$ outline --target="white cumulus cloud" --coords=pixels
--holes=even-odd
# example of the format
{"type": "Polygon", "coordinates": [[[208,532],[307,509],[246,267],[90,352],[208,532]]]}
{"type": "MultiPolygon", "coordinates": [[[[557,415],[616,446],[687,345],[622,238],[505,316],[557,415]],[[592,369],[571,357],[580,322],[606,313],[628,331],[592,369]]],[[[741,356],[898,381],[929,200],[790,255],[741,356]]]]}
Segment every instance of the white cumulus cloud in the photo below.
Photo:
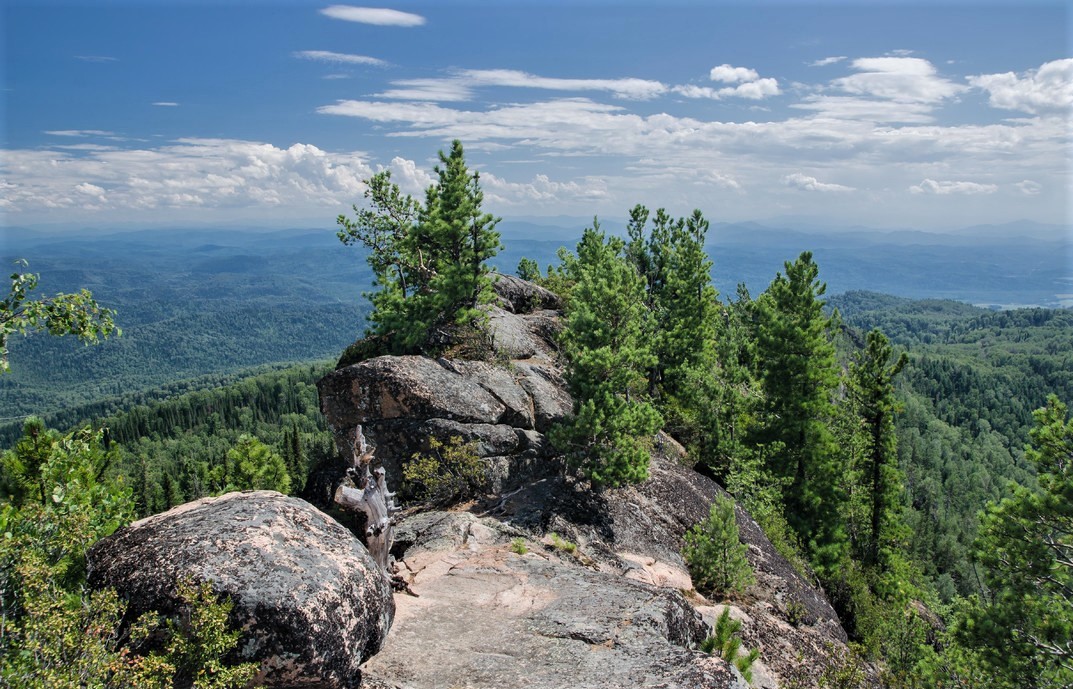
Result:
{"type": "Polygon", "coordinates": [[[834,80],[831,85],[847,93],[884,99],[900,102],[936,103],[964,92],[968,88],[939,75],[932,63],[919,57],[889,57],[858,58],[851,63],[857,73],[834,80]]]}
{"type": "Polygon", "coordinates": [[[997,191],[998,186],[994,184],[984,184],[966,181],[938,181],[930,179],[924,179],[921,183],[910,187],[910,192],[916,194],[932,194],[941,195],[964,194],[972,195],[981,194],[990,194],[997,191]]]}
{"type": "Polygon", "coordinates": [[[759,79],[759,74],[754,70],[750,68],[738,67],[727,64],[723,64],[710,69],[709,78],[713,81],[717,81],[725,83],[735,83],[753,81],[759,79]]]}
{"type": "Polygon", "coordinates": [[[799,173],[794,173],[783,177],[783,183],[787,186],[804,191],[817,192],[843,192],[854,191],[853,187],[846,186],[832,183],[824,183],[817,180],[817,178],[799,173]]]}
{"type": "Polygon", "coordinates": [[[733,85],[718,87],[698,86],[693,84],[673,86],[670,91],[689,98],[720,100],[724,98],[733,97],[757,100],[781,94],[776,78],[761,78],[758,72],[754,69],[723,64],[711,69],[709,76],[712,81],[733,85]]]}
{"type": "Polygon", "coordinates": [[[360,199],[372,169],[359,153],[330,153],[308,144],[297,143],[285,149],[252,140],[182,138],[161,147],[133,149],[105,148],[77,150],[25,149],[5,150],[0,172],[4,184],[0,194],[8,212],[36,213],[58,208],[77,208],[96,211],[116,211],[203,208],[221,209],[278,206],[288,210],[335,207],[360,199]]]}
{"type": "Polygon", "coordinates": [[[1040,194],[1042,191],[1042,185],[1037,182],[1030,180],[1024,180],[1015,184],[1015,187],[1024,194],[1028,196],[1034,196],[1040,194]]]}
{"type": "Polygon", "coordinates": [[[833,64],[846,60],[848,56],[832,56],[824,58],[808,63],[811,67],[821,67],[833,64]]]}
{"type": "Polygon", "coordinates": [[[992,107],[1036,114],[1049,111],[1068,110],[1073,104],[1073,58],[1066,58],[1045,63],[1038,68],[1019,75],[1012,72],[967,77],[970,84],[989,93],[989,103],[992,107]]]}
{"type": "Polygon", "coordinates": [[[359,23],[383,26],[411,27],[424,25],[426,21],[424,17],[419,15],[385,8],[374,8],[343,5],[334,5],[320,10],[321,14],[336,19],[359,23]]]}
{"type": "Polygon", "coordinates": [[[392,174],[392,179],[400,188],[404,192],[416,196],[423,192],[437,180],[427,171],[418,167],[415,161],[396,156],[387,168],[392,174]]]}

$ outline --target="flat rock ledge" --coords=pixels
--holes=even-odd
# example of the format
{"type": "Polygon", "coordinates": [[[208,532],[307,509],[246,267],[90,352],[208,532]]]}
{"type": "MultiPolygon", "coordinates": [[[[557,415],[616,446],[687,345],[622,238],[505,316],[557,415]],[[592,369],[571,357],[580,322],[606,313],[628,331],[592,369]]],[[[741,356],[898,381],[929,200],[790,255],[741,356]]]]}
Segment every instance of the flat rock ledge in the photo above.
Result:
{"type": "Polygon", "coordinates": [[[129,604],[128,621],[149,610],[176,614],[176,583],[182,578],[212,582],[215,592],[227,595],[234,603],[230,622],[244,633],[232,660],[260,662],[261,672],[254,682],[260,686],[297,688],[352,689],[361,686],[360,664],[379,651],[392,624],[395,608],[390,584],[358,539],[342,526],[304,501],[269,491],[248,491],[195,501],[134,523],[96,544],[89,553],[89,585],[95,589],[113,587],[129,604]]]}
{"type": "Polygon", "coordinates": [[[695,650],[707,631],[699,616],[677,590],[656,587],[598,569],[493,519],[460,512],[429,512],[412,516],[398,526],[397,537],[400,572],[420,597],[398,594],[395,627],[382,652],[364,665],[368,686],[387,689],[505,689],[516,687],[531,689],[635,689],[747,689],[739,674],[721,659],[695,650]],[[526,543],[527,552],[520,554],[510,548],[515,537],[526,543]]]}

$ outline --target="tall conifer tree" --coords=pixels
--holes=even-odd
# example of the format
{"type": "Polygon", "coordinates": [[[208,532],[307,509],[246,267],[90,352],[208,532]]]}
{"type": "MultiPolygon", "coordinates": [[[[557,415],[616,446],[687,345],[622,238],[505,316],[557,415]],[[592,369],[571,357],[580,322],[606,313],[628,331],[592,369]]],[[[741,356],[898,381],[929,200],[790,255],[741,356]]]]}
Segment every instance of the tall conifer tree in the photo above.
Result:
{"type": "Polygon", "coordinates": [[[834,414],[832,398],[838,382],[835,350],[828,333],[830,319],[823,313],[825,285],[818,281],[818,268],[809,252],[803,252],[795,262],[785,264],[786,275],[778,274],[759,301],[758,353],[759,371],[765,398],[763,419],[753,441],[780,449],[766,461],[770,474],[784,486],[784,507],[787,520],[809,550],[814,563],[822,570],[835,566],[845,553],[846,537],[841,521],[838,452],[829,425],[834,414]]]}
{"type": "Polygon", "coordinates": [[[860,473],[865,485],[869,520],[866,538],[861,549],[864,563],[869,566],[883,566],[884,546],[890,546],[904,531],[900,517],[902,478],[898,465],[897,446],[894,424],[894,417],[898,408],[892,379],[907,365],[908,357],[904,352],[895,360],[890,342],[880,330],[874,329],[866,336],[866,346],[851,366],[850,389],[857,406],[866,436],[865,449],[860,473]]]}
{"type": "Polygon", "coordinates": [[[644,282],[633,266],[623,256],[624,245],[620,239],[606,237],[595,222],[593,228],[586,230],[578,249],[574,269],[578,277],[568,300],[561,342],[567,359],[567,379],[576,402],[574,419],[556,428],[552,436],[554,442],[596,485],[613,486],[642,481],[647,477],[649,460],[648,439],[661,425],[661,416],[645,398],[645,372],[655,363],[650,347],[651,317],[644,303],[644,282]]]}
{"type": "Polygon", "coordinates": [[[344,244],[361,243],[370,250],[368,261],[375,274],[377,290],[369,295],[374,308],[369,318],[374,325],[371,333],[389,337],[392,352],[418,351],[427,343],[430,332],[447,326],[472,324],[482,318],[478,305],[488,297],[490,283],[485,262],[497,254],[501,247],[499,234],[494,229],[499,219],[481,211],[483,197],[477,173],[471,173],[466,166],[462,144],[455,140],[448,155],[440,152],[440,165],[436,167],[437,181],[426,190],[424,205],[401,192],[386,170],[367,180],[366,198],[371,208],[355,208],[356,220],[340,215],[338,236],[344,244]]]}

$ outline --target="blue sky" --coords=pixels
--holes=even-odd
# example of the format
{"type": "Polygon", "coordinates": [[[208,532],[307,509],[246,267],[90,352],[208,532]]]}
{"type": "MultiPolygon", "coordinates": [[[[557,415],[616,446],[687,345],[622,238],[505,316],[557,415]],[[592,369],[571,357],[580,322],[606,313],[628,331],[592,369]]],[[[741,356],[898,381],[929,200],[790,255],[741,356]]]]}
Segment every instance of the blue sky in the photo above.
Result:
{"type": "Polygon", "coordinates": [[[556,215],[621,217],[637,202],[683,214],[698,206],[712,219],[733,221],[796,217],[831,225],[939,229],[1023,219],[1051,223],[1069,222],[1070,110],[1073,103],[1069,2],[949,3],[724,3],[448,1],[367,6],[295,2],[3,2],[3,137],[0,161],[0,206],[7,225],[62,224],[73,228],[127,225],[328,225],[362,195],[364,178],[386,167],[404,189],[416,195],[428,184],[436,151],[459,137],[481,178],[489,209],[507,218],[556,215]]]}

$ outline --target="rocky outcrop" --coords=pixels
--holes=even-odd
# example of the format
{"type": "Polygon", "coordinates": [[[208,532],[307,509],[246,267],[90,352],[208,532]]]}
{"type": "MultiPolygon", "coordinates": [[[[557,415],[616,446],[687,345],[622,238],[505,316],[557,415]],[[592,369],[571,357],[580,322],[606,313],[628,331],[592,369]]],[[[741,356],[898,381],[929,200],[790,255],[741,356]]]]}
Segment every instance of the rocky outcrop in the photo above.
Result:
{"type": "Polygon", "coordinates": [[[361,685],[360,663],[378,653],[390,628],[395,610],[390,584],[361,544],[349,531],[305,502],[269,491],[254,491],[198,500],[137,522],[94,545],[89,554],[89,584],[96,589],[112,587],[128,602],[128,621],[151,609],[169,615],[177,613],[176,583],[183,578],[212,582],[213,589],[234,601],[230,622],[243,633],[235,660],[259,662],[262,671],[256,680],[270,687],[354,688],[361,685]]]}
{"type": "Polygon", "coordinates": [[[809,572],[797,572],[743,509],[735,509],[739,530],[758,581],[732,601],[709,601],[695,594],[682,598],[693,586],[681,552],[687,530],[706,517],[715,497],[726,494],[713,480],[694,471],[680,445],[662,433],[656,437],[649,479],[638,486],[598,492],[567,475],[544,433],[573,409],[558,365],[554,342],[558,320],[555,302],[525,281],[497,276],[498,305],[490,309],[490,325],[499,360],[478,362],[416,357],[378,357],[340,368],[319,383],[323,411],[339,438],[361,424],[387,470],[390,485],[397,485],[404,461],[427,448],[428,438],[458,436],[473,442],[495,480],[489,502],[473,507],[482,515],[433,513],[409,517],[396,531],[399,573],[422,598],[399,598],[399,617],[386,650],[368,665],[375,686],[415,689],[442,685],[443,676],[458,686],[483,687],[530,687],[734,687],[734,673],[725,664],[693,650],[726,604],[741,622],[744,647],[761,651],[753,670],[755,686],[773,689],[792,680],[800,687],[813,686],[834,648],[845,649],[846,635],[830,603],[809,572]],[[579,545],[577,558],[538,545],[554,532],[579,545]],[[511,552],[507,546],[512,537],[530,543],[527,556],[511,552]]]}
{"type": "Polygon", "coordinates": [[[396,543],[400,571],[419,597],[399,595],[395,626],[384,650],[364,666],[370,686],[406,689],[429,689],[452,686],[473,689],[504,689],[523,686],[531,689],[657,687],[668,689],[746,689],[739,675],[722,660],[695,650],[707,633],[700,617],[679,592],[604,572],[492,518],[479,518],[471,513],[431,512],[409,517],[398,526],[396,543]]]}
{"type": "Polygon", "coordinates": [[[381,356],[341,367],[318,382],[322,410],[336,435],[338,448],[344,453],[354,428],[361,425],[393,485],[398,483],[403,464],[416,453],[427,451],[429,437],[445,440],[454,435],[476,443],[478,455],[486,462],[493,490],[506,490],[554,472],[558,465],[544,435],[551,426],[572,412],[572,401],[556,363],[555,335],[559,327],[557,312],[544,308],[560,306],[558,297],[547,290],[514,277],[498,275],[495,280],[499,305],[489,309],[489,331],[496,357],[491,361],[470,361],[407,356],[381,356]]]}
{"type": "Polygon", "coordinates": [[[543,310],[562,310],[562,299],[556,294],[540,286],[512,275],[497,274],[492,275],[493,287],[498,305],[512,313],[522,314],[543,310]]]}
{"type": "MultiPolygon", "coordinates": [[[[715,481],[683,465],[684,451],[671,439],[661,434],[657,440],[648,480],[637,486],[594,493],[566,478],[556,477],[537,482],[501,499],[489,515],[528,533],[556,533],[578,544],[580,551],[601,571],[662,588],[689,590],[693,586],[681,552],[686,531],[705,517],[716,496],[727,495],[715,481]]],[[[698,596],[691,600],[710,627],[722,609],[715,603],[725,603],[743,624],[741,633],[746,649],[760,648],[760,659],[754,667],[754,685],[761,687],[778,687],[793,676],[807,682],[823,669],[823,660],[830,655],[829,646],[843,647],[848,637],[826,596],[780,554],[753,519],[740,506],[735,508],[741,541],[748,546],[748,558],[756,576],[756,584],[732,601],[707,601],[698,596]]]]}

